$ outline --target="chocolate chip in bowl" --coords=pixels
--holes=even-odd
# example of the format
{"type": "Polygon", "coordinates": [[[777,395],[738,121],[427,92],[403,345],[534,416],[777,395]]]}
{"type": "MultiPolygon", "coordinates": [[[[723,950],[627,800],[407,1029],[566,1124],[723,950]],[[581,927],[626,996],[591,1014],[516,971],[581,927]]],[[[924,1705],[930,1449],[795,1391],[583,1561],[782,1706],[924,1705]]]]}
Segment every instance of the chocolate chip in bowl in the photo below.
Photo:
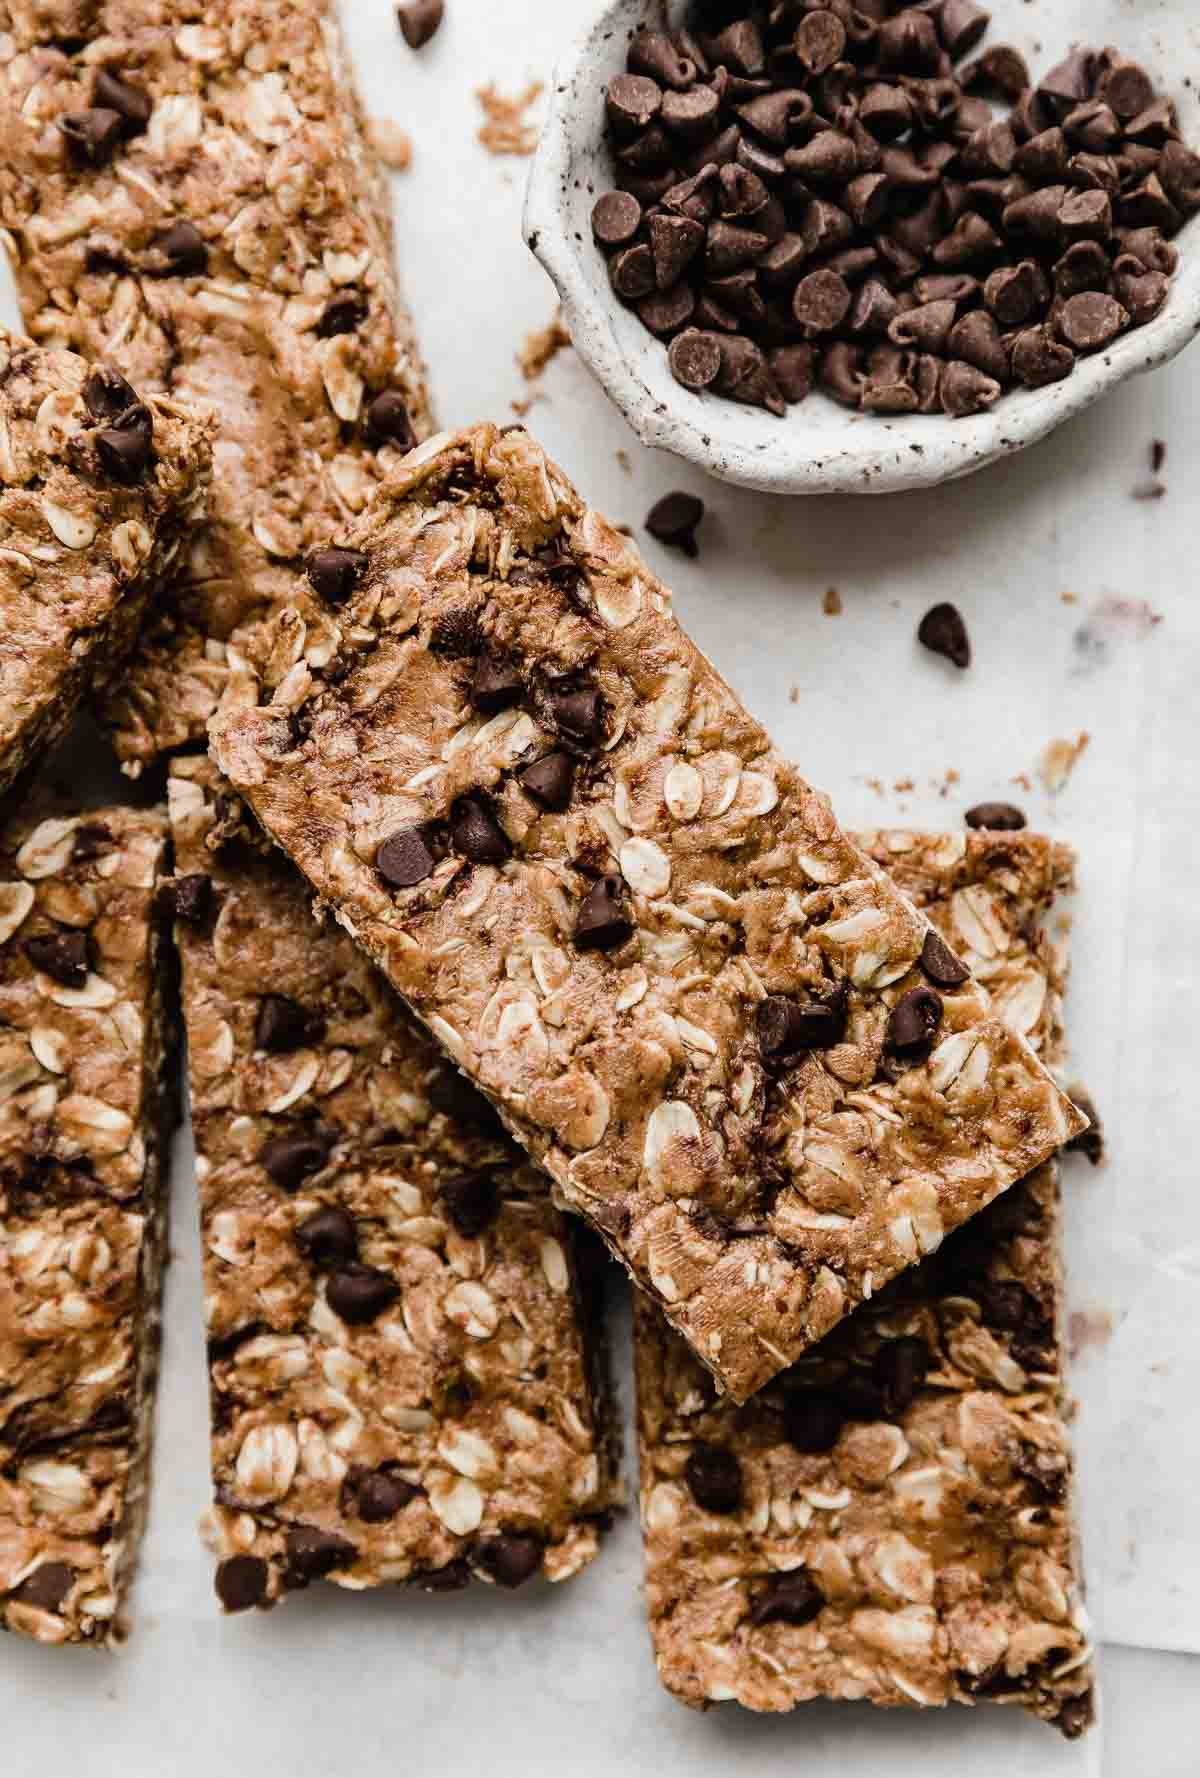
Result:
{"type": "Polygon", "coordinates": [[[1109,0],[1091,7],[1069,0],[1037,44],[1025,7],[1008,0],[991,11],[952,0],[903,7],[894,0],[679,0],[660,8],[618,0],[560,69],[527,200],[526,237],[557,284],[575,345],[646,444],[671,449],[722,478],[779,492],[878,491],[949,480],[1035,440],[1129,375],[1170,358],[1200,329],[1200,254],[1189,254],[1186,225],[1200,204],[1200,99],[1170,76],[1186,46],[1170,25],[1109,0]]]}

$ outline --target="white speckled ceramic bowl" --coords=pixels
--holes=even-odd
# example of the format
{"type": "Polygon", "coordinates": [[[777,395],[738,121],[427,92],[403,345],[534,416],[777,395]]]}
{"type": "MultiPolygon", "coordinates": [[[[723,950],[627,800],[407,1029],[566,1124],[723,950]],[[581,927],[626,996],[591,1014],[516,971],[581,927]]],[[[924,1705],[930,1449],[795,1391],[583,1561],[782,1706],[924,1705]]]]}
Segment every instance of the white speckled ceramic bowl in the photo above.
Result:
{"type": "MultiPolygon", "coordinates": [[[[525,238],[556,284],[574,345],[644,444],[670,450],[723,480],[776,493],[883,492],[931,485],[965,475],[1036,441],[1134,374],[1157,367],[1177,354],[1200,330],[1200,218],[1180,235],[1181,263],[1165,308],[1149,325],[1128,333],[1103,352],[1082,360],[1069,379],[1041,390],[1007,393],[990,412],[958,421],[939,416],[887,417],[855,413],[816,393],[782,419],[711,395],[688,392],[670,376],[665,349],[611,293],[604,258],[592,240],[589,215],[596,196],[612,186],[604,134],[604,92],[610,78],[624,68],[628,39],[644,23],[679,22],[687,11],[687,0],[614,0],[566,55],[556,73],[547,121],[532,169],[525,211],[525,238]]],[[[1143,64],[1176,100],[1188,142],[1200,143],[1200,86],[1181,84],[1185,72],[1200,69],[1200,7],[1191,0],[995,0],[989,43],[1012,42],[1026,53],[1036,74],[1051,67],[1075,42],[1112,43],[1143,64]]]]}

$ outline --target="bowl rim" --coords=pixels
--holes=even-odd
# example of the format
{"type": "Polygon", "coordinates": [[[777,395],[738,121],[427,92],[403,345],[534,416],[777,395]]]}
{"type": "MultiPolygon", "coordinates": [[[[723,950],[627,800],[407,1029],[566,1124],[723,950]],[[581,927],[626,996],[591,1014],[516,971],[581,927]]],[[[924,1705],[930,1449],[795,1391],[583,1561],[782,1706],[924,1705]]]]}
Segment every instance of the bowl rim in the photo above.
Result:
{"type": "Polygon", "coordinates": [[[646,333],[646,351],[632,359],[617,337],[618,302],[589,275],[584,256],[595,250],[589,230],[576,233],[568,220],[577,162],[596,146],[587,99],[595,85],[595,65],[615,37],[625,39],[641,22],[659,23],[680,0],[606,0],[595,19],[566,49],[554,73],[544,125],[530,170],[523,216],[523,237],[556,286],[568,330],[578,353],[644,445],[669,451],[719,479],[750,488],[784,494],[881,493],[928,487],[968,475],[1038,441],[1133,376],[1157,368],[1178,354],[1200,333],[1200,251],[1191,267],[1181,262],[1164,309],[1150,322],[1119,337],[1105,351],[1079,360],[1070,377],[1040,390],[1009,390],[991,411],[962,420],[938,415],[892,418],[846,412],[845,437],[826,435],[815,450],[795,408],[787,421],[712,396],[692,394],[673,382],[660,341],[646,333]],[[741,427],[762,433],[751,444],[722,436],[725,408],[741,427]],[[651,353],[661,353],[662,387],[653,388],[640,367],[653,362],[651,353]]]}

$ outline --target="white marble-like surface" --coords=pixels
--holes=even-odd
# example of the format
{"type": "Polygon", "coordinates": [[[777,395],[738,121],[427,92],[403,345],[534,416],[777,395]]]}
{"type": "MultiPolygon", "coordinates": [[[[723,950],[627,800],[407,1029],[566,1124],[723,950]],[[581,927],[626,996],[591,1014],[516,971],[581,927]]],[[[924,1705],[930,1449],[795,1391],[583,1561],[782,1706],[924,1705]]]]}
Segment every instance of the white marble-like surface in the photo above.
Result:
{"type": "MultiPolygon", "coordinates": [[[[1200,634],[1193,491],[1200,466],[1200,350],[1125,390],[1027,455],[946,490],[879,499],[774,500],[721,487],[642,450],[570,353],[555,361],[528,422],[597,504],[636,527],[661,492],[688,485],[710,502],[698,566],[641,539],[678,592],[682,617],[757,713],[854,824],[957,824],[966,804],[1007,796],[1082,851],[1071,1019],[1078,1065],[1108,1119],[1113,1158],[1101,1172],[1074,1163],[1068,1181],[1071,1301],[1094,1336],[1075,1371],[1093,1605],[1110,1639],[1200,1651],[1200,1413],[1200,1264],[1196,1261],[1195,1012],[1200,975],[1200,734],[1195,713],[1200,634]],[[965,676],[918,650],[913,634],[924,609],[952,597],[967,615],[977,659],[965,676]],[[1014,786],[1051,740],[1088,731],[1091,743],[1058,796],[1014,786]],[[1153,437],[1169,444],[1164,500],[1134,502],[1153,437]],[[835,585],[843,615],[824,616],[821,596],[835,585]]],[[[564,1589],[432,1599],[314,1589],[270,1616],[220,1621],[213,1606],[210,1561],[193,1532],[208,1493],[205,1385],[190,1150],[180,1142],[154,1507],[130,1646],[115,1660],[4,1641],[0,1649],[0,1773],[13,1778],[152,1778],[169,1768],[187,1778],[428,1778],[626,1772],[669,1778],[895,1773],[977,1778],[1188,1778],[1200,1769],[1200,1661],[1108,1648],[1105,1733],[1074,1747],[1006,1710],[920,1716],[813,1707],[784,1722],[687,1714],[658,1691],[640,1614],[638,1532],[626,1521],[591,1571],[564,1589]]],[[[511,417],[509,403],[527,393],[513,357],[526,333],[550,319],[553,293],[518,236],[524,162],[490,159],[477,144],[474,88],[489,80],[511,93],[548,69],[594,0],[449,0],[445,32],[417,59],[403,47],[387,0],[346,0],[352,45],[370,110],[403,123],[416,139],[414,169],[396,182],[403,281],[419,318],[443,422],[511,417]]]]}

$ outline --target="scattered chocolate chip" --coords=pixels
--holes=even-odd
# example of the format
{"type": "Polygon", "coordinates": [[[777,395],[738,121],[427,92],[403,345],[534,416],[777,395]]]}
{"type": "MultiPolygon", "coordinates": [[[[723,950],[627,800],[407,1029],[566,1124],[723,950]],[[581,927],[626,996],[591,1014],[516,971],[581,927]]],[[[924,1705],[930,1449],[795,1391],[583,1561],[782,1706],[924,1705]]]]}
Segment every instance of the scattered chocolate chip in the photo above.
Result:
{"type": "Polygon", "coordinates": [[[10,1595],[11,1602],[52,1613],[58,1613],[66,1600],[75,1581],[75,1572],[67,1563],[51,1561],[42,1563],[28,1575],[10,1595]]]}
{"type": "Polygon", "coordinates": [[[848,1016],[848,985],[842,981],[828,998],[801,1002],[789,996],[778,994],[768,996],[757,1006],[756,1027],[761,1051],[765,1059],[778,1062],[811,1050],[827,1050],[844,1041],[848,1016]]]}
{"type": "Polygon", "coordinates": [[[151,116],[152,104],[150,96],[144,89],[109,70],[102,70],[97,75],[93,91],[93,103],[98,108],[117,113],[121,120],[121,135],[127,139],[144,132],[151,116]]]}
{"type": "Polygon", "coordinates": [[[337,1570],[351,1567],[358,1558],[358,1550],[351,1541],[333,1532],[315,1526],[297,1525],[288,1530],[285,1541],[289,1578],[294,1583],[305,1584],[325,1577],[337,1570]]]}
{"type": "Polygon", "coordinates": [[[392,1469],[385,1465],[371,1471],[363,1470],[351,1471],[343,1485],[342,1494],[343,1511],[354,1514],[366,1523],[377,1524],[392,1521],[417,1495],[418,1490],[392,1469]]]}
{"type": "Polygon", "coordinates": [[[570,804],[574,786],[575,764],[566,752],[556,751],[544,756],[516,774],[518,783],[543,809],[552,812],[564,812],[570,804]]]}
{"type": "Polygon", "coordinates": [[[685,554],[694,559],[698,556],[697,530],[705,515],[705,505],[699,497],[683,491],[676,491],[667,494],[652,507],[645,520],[645,528],[656,540],[667,546],[680,548],[685,554]]]}
{"type": "Polygon", "coordinates": [[[543,1561],[543,1545],[536,1536],[512,1532],[506,1532],[483,1540],[476,1546],[475,1559],[478,1565],[496,1584],[509,1589],[516,1589],[541,1571],[543,1561]]]}
{"type": "Polygon", "coordinates": [[[344,1210],[335,1206],[325,1206],[302,1221],[295,1229],[294,1239],[301,1253],[315,1268],[323,1270],[347,1264],[357,1258],[359,1248],[357,1227],[352,1217],[344,1210]]]}
{"type": "Polygon", "coordinates": [[[393,886],[401,888],[411,887],[427,879],[433,872],[435,861],[427,841],[425,829],[413,826],[391,836],[380,846],[376,859],[376,868],[386,881],[393,886]]]}
{"type": "Polygon", "coordinates": [[[58,122],[58,128],[64,140],[68,157],[73,166],[80,169],[100,168],[108,163],[125,132],[126,121],[119,111],[101,105],[90,109],[65,115],[58,122]]]}
{"type": "Polygon", "coordinates": [[[175,878],[171,886],[171,898],[172,910],[176,918],[193,927],[202,927],[210,916],[214,902],[214,892],[211,878],[205,874],[197,873],[175,878]]]}
{"type": "Polygon", "coordinates": [[[941,1022],[944,1008],[941,998],[931,987],[917,987],[906,992],[895,1005],[889,1018],[886,1035],[886,1047],[894,1054],[911,1057],[924,1050],[931,1040],[941,1022]]]}
{"type": "Polygon", "coordinates": [[[769,1576],[763,1586],[755,1591],[751,1598],[750,1622],[757,1627],[774,1622],[800,1626],[812,1622],[819,1614],[825,1603],[824,1595],[816,1581],[806,1568],[802,1567],[769,1576]]]}
{"type": "Polygon", "coordinates": [[[443,21],[445,10],[444,0],[407,0],[397,8],[397,21],[405,42],[410,49],[417,50],[423,47],[433,38],[443,21]]]}
{"type": "Polygon", "coordinates": [[[1098,1166],[1105,1160],[1106,1152],[1103,1124],[1091,1095],[1078,1083],[1073,1083],[1068,1089],[1068,1095],[1081,1113],[1089,1120],[1088,1127],[1078,1135],[1070,1139],[1065,1146],[1066,1151],[1084,1154],[1093,1166],[1098,1166]]]}
{"type": "Polygon", "coordinates": [[[560,689],[553,692],[550,699],[556,724],[561,734],[565,739],[586,750],[594,749],[604,738],[603,708],[599,692],[593,686],[571,689],[560,689]]]}
{"type": "Polygon", "coordinates": [[[703,1510],[716,1514],[728,1514],[738,1511],[743,1495],[741,1467],[737,1456],[725,1446],[702,1442],[695,1445],[687,1461],[684,1476],[693,1497],[703,1510]]]}
{"type": "Polygon", "coordinates": [[[255,1029],[256,1048],[272,1053],[287,1053],[319,1040],[325,1030],[325,1020],[289,997],[278,993],[267,993],[261,999],[255,1029]]]}
{"type": "Polygon", "coordinates": [[[218,1566],[215,1576],[215,1591],[222,1606],[228,1613],[238,1613],[263,1605],[268,1595],[269,1571],[267,1563],[259,1557],[241,1554],[223,1560],[218,1566]]]}
{"type": "Polygon", "coordinates": [[[795,1449],[805,1454],[818,1454],[831,1450],[837,1441],[845,1421],[843,1405],[833,1392],[816,1389],[795,1389],[787,1395],[784,1410],[785,1435],[795,1449]]]}
{"type": "Polygon", "coordinates": [[[259,1151],[257,1159],[268,1175],[281,1189],[291,1192],[297,1190],[304,1180],[326,1166],[333,1144],[330,1134],[319,1130],[310,1130],[271,1138],[259,1151]]]}
{"type": "Polygon", "coordinates": [[[983,829],[997,831],[1016,831],[1026,828],[1027,822],[1025,814],[1014,805],[1001,802],[984,802],[967,809],[965,816],[966,825],[972,829],[983,829]]]}
{"type": "Polygon", "coordinates": [[[305,567],[307,577],[317,595],[329,604],[338,605],[349,599],[365,573],[368,565],[368,557],[360,551],[337,547],[328,547],[314,551],[307,559],[305,567]]]}
{"type": "Polygon", "coordinates": [[[125,485],[136,484],[153,459],[153,424],[150,410],[139,401],[124,411],[114,424],[97,432],[95,436],[95,448],[101,470],[110,479],[125,485]]]}
{"type": "Polygon", "coordinates": [[[619,247],[634,239],[642,223],[643,208],[636,198],[629,192],[614,191],[603,194],[593,207],[591,218],[593,235],[599,246],[611,248],[619,247]]]}
{"type": "Polygon", "coordinates": [[[84,823],[75,830],[72,846],[71,863],[76,864],[89,862],[108,853],[114,844],[111,830],[102,823],[84,823]]]}
{"type": "Polygon", "coordinates": [[[26,956],[36,969],[68,989],[80,989],[86,984],[89,968],[89,938],[85,932],[76,930],[27,939],[22,947],[26,956]]]}
{"type": "Polygon", "coordinates": [[[140,404],[136,392],[127,381],[114,370],[101,366],[90,372],[83,386],[83,398],[90,415],[96,420],[113,421],[140,404]]]}
{"type": "Polygon", "coordinates": [[[918,628],[918,639],[925,648],[948,659],[959,669],[966,670],[971,664],[971,647],[964,619],[956,606],[948,602],[941,602],[932,607],[923,617],[918,628]]]}
{"type": "Polygon", "coordinates": [[[1078,1739],[1093,1722],[1095,1714],[1094,1693],[1090,1690],[1065,1702],[1054,1719],[1054,1723],[1068,1740],[1078,1739]]]}
{"type": "Polygon", "coordinates": [[[326,1290],[327,1303],[343,1321],[352,1326],[361,1326],[373,1322],[395,1302],[401,1294],[399,1285],[393,1277],[370,1265],[353,1263],[333,1272],[329,1279],[326,1290]]]}
{"type": "Polygon", "coordinates": [[[889,1418],[901,1415],[910,1407],[930,1367],[930,1353],[924,1342],[915,1337],[905,1336],[884,1344],[877,1353],[873,1365],[874,1378],[881,1391],[884,1409],[889,1418]]]}
{"type": "Polygon", "coordinates": [[[481,792],[472,792],[455,800],[451,808],[450,825],[453,846],[473,864],[500,864],[511,856],[512,847],[495,814],[495,808],[490,798],[481,792]]]}
{"type": "Polygon", "coordinates": [[[366,409],[365,423],[367,443],[374,449],[390,444],[406,454],[416,444],[416,437],[404,398],[398,390],[385,390],[374,398],[366,409]]]}
{"type": "Polygon", "coordinates": [[[171,277],[204,276],[208,267],[208,246],[196,227],[189,221],[179,221],[155,238],[146,267],[151,276],[171,277]]]}
{"type": "Polygon", "coordinates": [[[473,707],[485,715],[494,715],[520,701],[524,695],[525,688],[522,676],[512,662],[485,651],[478,658],[468,696],[473,707]]]}
{"type": "Polygon", "coordinates": [[[498,1211],[500,1199],[494,1174],[485,1172],[461,1175],[447,1181],[442,1185],[442,1200],[448,1218],[455,1230],[466,1239],[475,1239],[491,1225],[498,1211]]]}
{"type": "Polygon", "coordinates": [[[926,936],[920,960],[922,969],[932,982],[940,988],[952,989],[960,986],[970,979],[970,971],[957,957],[938,933],[930,929],[926,936]]]}
{"type": "Polygon", "coordinates": [[[610,950],[622,945],[631,937],[634,927],[629,914],[622,878],[610,875],[601,878],[594,884],[582,904],[576,919],[573,936],[575,947],[581,950],[610,950]]]}
{"type": "Polygon", "coordinates": [[[368,308],[366,300],[360,292],[353,290],[343,290],[329,300],[318,320],[315,331],[319,338],[327,338],[351,333],[357,330],[367,318],[368,308]]]}

